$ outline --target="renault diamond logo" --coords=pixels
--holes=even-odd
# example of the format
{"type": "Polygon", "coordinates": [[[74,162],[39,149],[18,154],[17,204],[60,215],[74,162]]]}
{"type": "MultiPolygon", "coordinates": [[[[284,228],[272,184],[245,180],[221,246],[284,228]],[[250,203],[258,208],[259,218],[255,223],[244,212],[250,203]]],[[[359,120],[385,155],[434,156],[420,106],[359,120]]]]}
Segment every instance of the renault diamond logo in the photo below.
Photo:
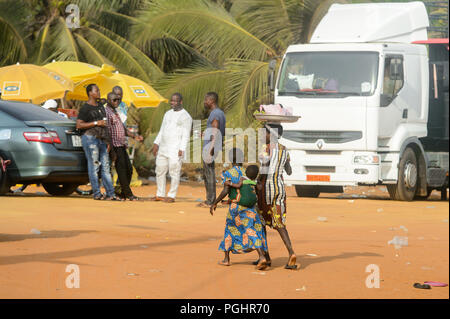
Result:
{"type": "Polygon", "coordinates": [[[319,150],[323,148],[324,144],[324,141],[321,139],[322,140],[318,140],[316,143],[316,145],[319,150]]]}

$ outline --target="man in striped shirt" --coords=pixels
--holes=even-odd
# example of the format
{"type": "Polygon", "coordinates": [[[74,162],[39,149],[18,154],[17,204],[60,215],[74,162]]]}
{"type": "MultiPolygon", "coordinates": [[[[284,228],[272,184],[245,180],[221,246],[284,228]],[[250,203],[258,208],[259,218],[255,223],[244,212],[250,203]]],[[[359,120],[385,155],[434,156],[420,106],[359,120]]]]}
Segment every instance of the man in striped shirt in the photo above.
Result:
{"type": "Polygon", "coordinates": [[[130,184],[133,170],[132,165],[127,152],[127,136],[133,137],[139,142],[143,141],[143,137],[132,133],[125,127],[117,111],[120,101],[120,97],[110,91],[107,97],[107,104],[106,108],[107,120],[107,126],[111,137],[112,143],[113,159],[114,157],[115,166],[122,192],[121,197],[133,201],[139,199],[131,192],[130,184]]]}

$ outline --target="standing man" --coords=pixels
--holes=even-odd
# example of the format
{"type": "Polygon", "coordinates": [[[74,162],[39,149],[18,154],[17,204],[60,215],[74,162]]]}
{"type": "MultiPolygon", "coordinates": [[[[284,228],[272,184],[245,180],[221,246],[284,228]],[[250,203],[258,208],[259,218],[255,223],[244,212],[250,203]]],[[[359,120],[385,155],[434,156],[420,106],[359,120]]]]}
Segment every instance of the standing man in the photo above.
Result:
{"type": "Polygon", "coordinates": [[[109,133],[111,137],[116,171],[118,175],[119,182],[121,186],[121,198],[133,201],[138,200],[138,197],[134,196],[131,190],[130,186],[133,170],[133,168],[128,155],[127,148],[127,136],[133,137],[139,142],[143,141],[143,136],[132,134],[125,126],[122,122],[117,110],[121,99],[115,94],[111,92],[107,96],[107,103],[106,110],[108,127],[109,133]]]}
{"type": "Polygon", "coordinates": [[[153,150],[153,154],[156,158],[156,171],[157,193],[153,200],[158,201],[164,200],[169,203],[174,203],[177,191],[179,185],[182,162],[185,157],[191,129],[192,125],[192,119],[188,112],[183,107],[182,95],[179,93],[174,93],[171,97],[170,104],[172,109],[166,112],[159,132],[154,142],[153,150]],[[171,187],[165,199],[166,185],[166,175],[168,171],[171,177],[171,187]]]}
{"type": "Polygon", "coordinates": [[[115,86],[112,91],[117,97],[120,100],[119,105],[117,109],[117,111],[121,119],[122,123],[126,126],[127,118],[128,106],[122,101],[123,95],[123,89],[119,86],[115,86]]]}
{"type": "Polygon", "coordinates": [[[110,174],[109,155],[109,137],[106,120],[106,112],[104,107],[97,102],[100,100],[100,90],[96,84],[89,84],[86,89],[88,100],[81,108],[76,123],[76,128],[82,131],[82,144],[85,154],[87,160],[89,177],[93,192],[93,196],[95,200],[119,200],[115,195],[112,179],[110,174]],[[101,166],[101,176],[103,185],[107,191],[105,199],[101,194],[98,175],[101,166]]]}
{"type": "Polygon", "coordinates": [[[218,106],[218,94],[215,92],[210,92],[205,95],[204,106],[210,113],[207,122],[207,127],[203,135],[204,145],[202,153],[202,157],[204,172],[204,176],[206,192],[206,200],[198,205],[201,207],[209,208],[214,202],[216,198],[216,192],[215,159],[223,147],[223,143],[225,135],[226,118],[224,113],[218,106]]]}

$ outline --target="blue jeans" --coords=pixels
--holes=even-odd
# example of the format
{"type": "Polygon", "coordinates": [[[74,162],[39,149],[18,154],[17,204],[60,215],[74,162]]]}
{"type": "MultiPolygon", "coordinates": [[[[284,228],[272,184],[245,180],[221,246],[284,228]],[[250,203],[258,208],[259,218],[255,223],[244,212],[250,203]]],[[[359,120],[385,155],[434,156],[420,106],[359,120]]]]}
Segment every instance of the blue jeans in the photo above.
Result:
{"type": "Polygon", "coordinates": [[[85,154],[87,160],[88,168],[88,173],[93,192],[93,196],[97,197],[101,195],[98,174],[101,167],[101,176],[103,185],[106,190],[106,195],[109,197],[115,196],[114,188],[110,171],[109,155],[107,151],[107,144],[94,136],[84,134],[82,137],[82,144],[85,154]]]}

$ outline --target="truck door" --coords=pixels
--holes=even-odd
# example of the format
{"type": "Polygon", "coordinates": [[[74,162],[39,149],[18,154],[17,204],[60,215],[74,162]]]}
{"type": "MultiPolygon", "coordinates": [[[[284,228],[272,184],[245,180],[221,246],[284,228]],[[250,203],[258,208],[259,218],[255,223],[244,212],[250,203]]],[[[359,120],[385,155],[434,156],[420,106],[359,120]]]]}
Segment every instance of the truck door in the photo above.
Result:
{"type": "Polygon", "coordinates": [[[382,92],[380,102],[379,133],[379,137],[384,138],[392,137],[400,122],[406,121],[408,115],[407,112],[406,103],[399,94],[403,87],[404,83],[404,60],[403,55],[388,55],[385,57],[382,92]]]}

